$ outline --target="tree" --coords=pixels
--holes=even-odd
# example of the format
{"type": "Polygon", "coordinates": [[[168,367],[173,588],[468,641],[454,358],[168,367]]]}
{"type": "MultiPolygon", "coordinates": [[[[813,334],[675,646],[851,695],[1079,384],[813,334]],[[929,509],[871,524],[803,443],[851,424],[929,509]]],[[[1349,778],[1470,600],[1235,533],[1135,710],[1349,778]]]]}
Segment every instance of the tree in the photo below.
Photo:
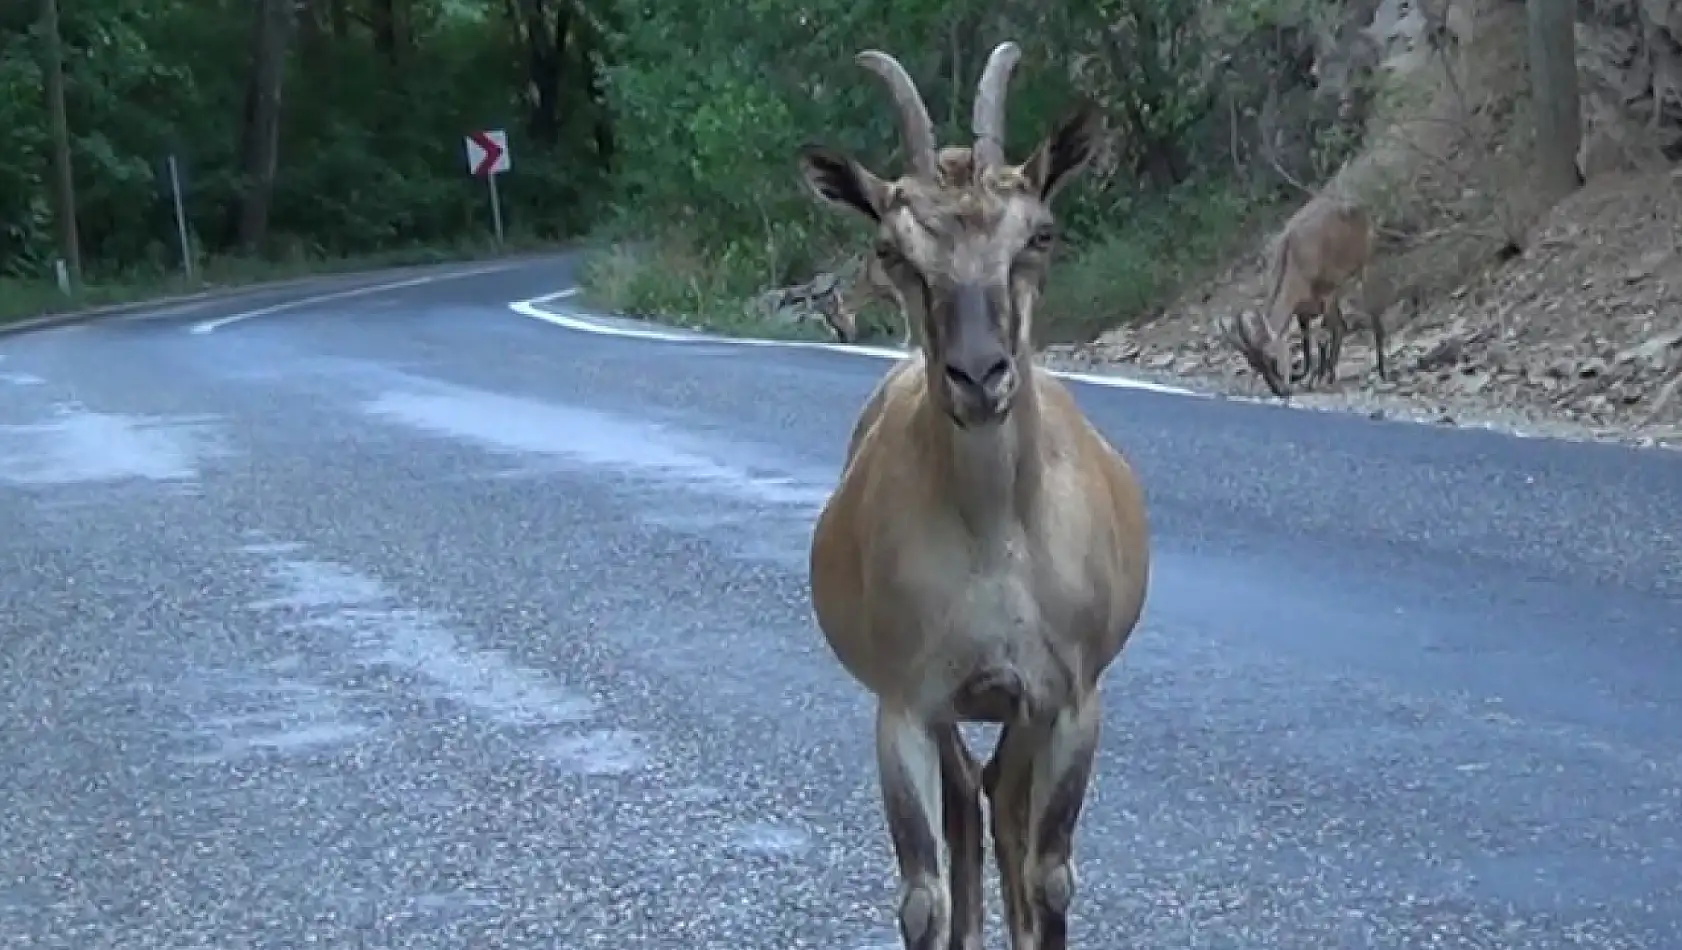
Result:
{"type": "Polygon", "coordinates": [[[56,0],[42,0],[42,25],[45,50],[46,95],[51,129],[54,207],[60,254],[68,271],[72,287],[80,286],[81,277],[80,243],[77,226],[75,189],[65,95],[62,41],[56,0]]]}
{"type": "Polygon", "coordinates": [[[1549,200],[1557,200],[1579,187],[1582,181],[1576,162],[1581,136],[1580,97],[1574,31],[1576,8],[1575,0],[1527,0],[1530,72],[1535,124],[1535,149],[1540,185],[1549,200]]]}
{"type": "MultiPolygon", "coordinates": [[[[239,201],[236,229],[236,243],[248,254],[258,252],[266,234],[277,169],[281,119],[281,103],[287,55],[294,13],[292,0],[259,0],[254,11],[253,60],[240,136],[244,188],[239,201]]],[[[384,54],[389,52],[385,45],[386,33],[377,31],[376,43],[384,54]]]]}

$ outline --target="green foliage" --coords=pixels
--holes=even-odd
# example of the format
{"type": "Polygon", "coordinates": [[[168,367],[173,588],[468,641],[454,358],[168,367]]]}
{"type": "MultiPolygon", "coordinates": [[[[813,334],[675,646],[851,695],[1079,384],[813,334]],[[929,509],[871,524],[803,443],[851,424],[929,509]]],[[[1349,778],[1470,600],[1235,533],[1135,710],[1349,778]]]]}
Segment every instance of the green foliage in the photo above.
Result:
{"type": "MultiPolygon", "coordinates": [[[[600,42],[568,1],[530,0],[506,4],[483,0],[310,0],[299,4],[285,55],[278,161],[263,248],[267,255],[293,264],[484,240],[491,229],[486,185],[466,174],[462,136],[474,128],[507,128],[513,152],[514,171],[498,180],[509,229],[551,239],[582,232],[601,211],[608,162],[597,133],[611,127],[591,81],[600,42]],[[558,73],[550,84],[535,72],[533,49],[549,53],[558,73]]],[[[175,225],[162,171],[166,155],[175,154],[185,175],[187,216],[195,253],[213,259],[233,250],[238,209],[252,185],[240,159],[257,30],[252,0],[60,0],[60,12],[80,245],[88,278],[118,286],[163,279],[181,267],[175,225]]],[[[11,147],[0,155],[0,276],[41,279],[58,253],[49,198],[51,155],[36,0],[17,0],[0,19],[0,123],[11,147]]]]}
{"type": "MultiPolygon", "coordinates": [[[[1086,4],[983,3],[979,0],[751,0],[735,5],[650,3],[638,0],[298,0],[285,45],[277,165],[271,181],[250,152],[262,41],[257,0],[60,0],[70,142],[85,274],[116,289],[167,279],[180,268],[172,210],[159,176],[166,155],[181,159],[193,253],[207,263],[256,246],[274,269],[482,241],[491,230],[486,186],[465,172],[461,137],[475,127],[509,130],[515,170],[498,181],[511,230],[548,240],[588,232],[649,241],[650,253],[590,267],[600,297],[634,312],[700,314],[719,325],[746,326],[743,302],[764,288],[805,280],[863,245],[864,226],[817,205],[798,184],[794,150],[804,140],[845,148],[881,175],[898,175],[903,163],[887,92],[852,60],[866,46],[892,50],[918,80],[945,143],[968,143],[972,87],[989,50],[1008,35],[1026,54],[1010,90],[1010,152],[1020,159],[1079,98],[1098,104],[1110,130],[1098,163],[1059,203],[1070,248],[1047,308],[1071,328],[1147,313],[1229,235],[1251,184],[1229,170],[1229,116],[1253,113],[1267,86],[1233,74],[1232,62],[1273,62],[1252,52],[1300,45],[1301,22],[1327,0],[1099,0],[1086,4]],[[267,193],[266,227],[242,241],[242,213],[267,193]]],[[[37,0],[0,3],[0,123],[13,147],[0,156],[0,277],[41,281],[58,253],[50,193],[52,158],[37,0]]]]}
{"type": "Polygon", "coordinates": [[[1045,306],[1054,338],[1067,338],[1146,314],[1235,245],[1235,229],[1250,220],[1252,184],[1229,174],[1227,96],[1244,96],[1232,106],[1253,111],[1268,90],[1223,74],[1228,52],[1245,44],[1268,48],[1318,0],[1100,0],[1092,4],[1004,5],[968,1],[754,0],[742,6],[664,5],[618,0],[618,26],[609,43],[607,98],[626,159],[612,177],[616,230],[652,240],[641,256],[611,255],[584,275],[597,300],[630,313],[695,315],[729,329],[743,326],[743,301],[763,289],[802,281],[864,247],[864,224],[817,205],[798,185],[795,146],[813,140],[846,149],[879,174],[894,176],[902,167],[893,112],[885,89],[852,61],[855,51],[872,46],[895,53],[920,85],[943,142],[968,144],[972,88],[988,51],[1007,35],[1021,43],[1025,56],[1010,89],[1010,152],[1020,160],[1078,98],[1097,103],[1110,128],[1106,148],[1090,174],[1060,200],[1059,212],[1070,246],[1045,306]]]}

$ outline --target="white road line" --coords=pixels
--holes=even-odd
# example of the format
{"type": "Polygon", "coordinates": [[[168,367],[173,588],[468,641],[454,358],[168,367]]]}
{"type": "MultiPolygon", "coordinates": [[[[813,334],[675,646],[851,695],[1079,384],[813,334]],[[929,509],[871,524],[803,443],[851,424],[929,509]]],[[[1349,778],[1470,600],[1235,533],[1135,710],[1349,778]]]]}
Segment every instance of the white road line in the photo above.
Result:
{"type": "Polygon", "coordinates": [[[504,262],[488,266],[440,274],[434,274],[290,300],[197,323],[189,329],[193,334],[207,334],[234,323],[287,310],[438,282],[458,279],[520,267],[519,262],[504,262]]]}
{"type": "MultiPolygon", "coordinates": [[[[908,354],[896,348],[818,342],[713,336],[648,328],[607,325],[588,319],[544,309],[541,305],[577,296],[582,289],[573,287],[561,291],[507,304],[513,312],[573,331],[598,335],[663,342],[725,344],[793,349],[818,350],[881,359],[902,359],[908,354]]],[[[1052,370],[1058,377],[1102,387],[1139,390],[1174,395],[1211,398],[1208,394],[1184,388],[1124,377],[1070,371],[1052,370]]]]}

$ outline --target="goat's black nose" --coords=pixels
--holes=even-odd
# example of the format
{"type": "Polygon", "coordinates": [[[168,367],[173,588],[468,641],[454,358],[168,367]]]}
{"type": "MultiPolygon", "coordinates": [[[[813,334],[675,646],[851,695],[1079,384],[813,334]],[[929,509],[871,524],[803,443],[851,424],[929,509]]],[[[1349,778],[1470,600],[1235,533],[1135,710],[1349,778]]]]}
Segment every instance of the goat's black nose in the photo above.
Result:
{"type": "Polygon", "coordinates": [[[954,384],[971,389],[987,390],[994,386],[1009,370],[1009,360],[1002,355],[998,355],[991,364],[985,364],[979,360],[964,360],[954,359],[946,361],[945,374],[954,384]],[[977,374],[975,366],[986,365],[984,370],[977,374]]]}
{"type": "Polygon", "coordinates": [[[993,317],[994,300],[981,284],[967,283],[955,287],[951,307],[951,317],[943,360],[945,373],[949,381],[958,388],[986,395],[1004,379],[1010,368],[1009,355],[993,317]]]}

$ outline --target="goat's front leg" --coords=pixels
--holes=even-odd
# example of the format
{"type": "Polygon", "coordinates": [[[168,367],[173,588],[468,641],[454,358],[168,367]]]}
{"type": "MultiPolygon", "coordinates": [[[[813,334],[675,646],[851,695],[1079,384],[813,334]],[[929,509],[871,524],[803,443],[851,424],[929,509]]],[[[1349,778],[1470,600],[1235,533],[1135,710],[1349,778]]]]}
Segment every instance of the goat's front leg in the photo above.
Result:
{"type": "Polygon", "coordinates": [[[984,921],[983,869],[983,832],[979,765],[965,743],[957,724],[939,726],[945,834],[950,871],[951,919],[949,950],[981,950],[984,921]]]}
{"type": "Polygon", "coordinates": [[[1344,308],[1332,297],[1320,317],[1320,334],[1315,343],[1315,350],[1320,351],[1314,370],[1314,385],[1331,385],[1337,381],[1337,360],[1341,360],[1344,349],[1344,334],[1348,330],[1344,320],[1344,308]]]}
{"type": "Polygon", "coordinates": [[[878,765],[886,817],[901,875],[899,925],[905,950],[946,950],[952,925],[952,911],[949,878],[949,856],[943,824],[942,746],[929,723],[907,712],[884,704],[879,708],[877,723],[878,765]]]}
{"type": "Polygon", "coordinates": [[[1335,296],[1327,307],[1323,321],[1326,333],[1320,356],[1319,377],[1328,386],[1335,384],[1337,377],[1337,368],[1340,361],[1343,341],[1347,334],[1348,326],[1339,300],[1335,296]]]}
{"type": "Polygon", "coordinates": [[[1030,810],[1032,852],[1029,873],[1040,919],[1040,950],[1065,950],[1067,942],[1067,917],[1076,889],[1073,842],[1078,820],[1090,782],[1098,744],[1101,720],[1101,699],[1095,688],[1058,712],[1051,725],[1048,741],[1035,755],[1030,810]]]}
{"type": "Polygon", "coordinates": [[[1026,886],[1029,848],[1029,815],[1033,752],[1039,734],[1030,723],[1007,723],[1002,728],[993,755],[983,770],[982,784],[989,801],[995,858],[999,873],[1004,909],[1005,924],[1011,950],[1033,950],[1035,937],[1033,903],[1026,886]]]}
{"type": "Polygon", "coordinates": [[[1016,735],[1002,737],[994,762],[988,763],[994,796],[996,846],[1006,893],[1007,909],[1023,919],[1011,921],[1013,950],[1067,950],[1067,916],[1073,901],[1076,879],[1072,850],[1074,835],[1089,784],[1099,740],[1100,698],[1094,690],[1062,710],[1047,724],[1030,729],[1018,728],[1016,735]],[[1008,852],[1001,830],[1015,847],[1008,852]],[[1000,829],[1000,816],[1007,820],[1007,827],[1000,829]]]}
{"type": "Polygon", "coordinates": [[[1331,363],[1331,348],[1332,334],[1328,323],[1316,336],[1315,340],[1316,358],[1314,369],[1306,383],[1311,387],[1317,386],[1326,381],[1331,363]]]}
{"type": "Polygon", "coordinates": [[[1302,365],[1300,370],[1293,370],[1289,378],[1292,383],[1302,382],[1307,379],[1311,385],[1315,366],[1311,353],[1311,341],[1313,334],[1313,318],[1311,314],[1298,312],[1296,318],[1300,335],[1300,345],[1302,357],[1302,365]]]}

